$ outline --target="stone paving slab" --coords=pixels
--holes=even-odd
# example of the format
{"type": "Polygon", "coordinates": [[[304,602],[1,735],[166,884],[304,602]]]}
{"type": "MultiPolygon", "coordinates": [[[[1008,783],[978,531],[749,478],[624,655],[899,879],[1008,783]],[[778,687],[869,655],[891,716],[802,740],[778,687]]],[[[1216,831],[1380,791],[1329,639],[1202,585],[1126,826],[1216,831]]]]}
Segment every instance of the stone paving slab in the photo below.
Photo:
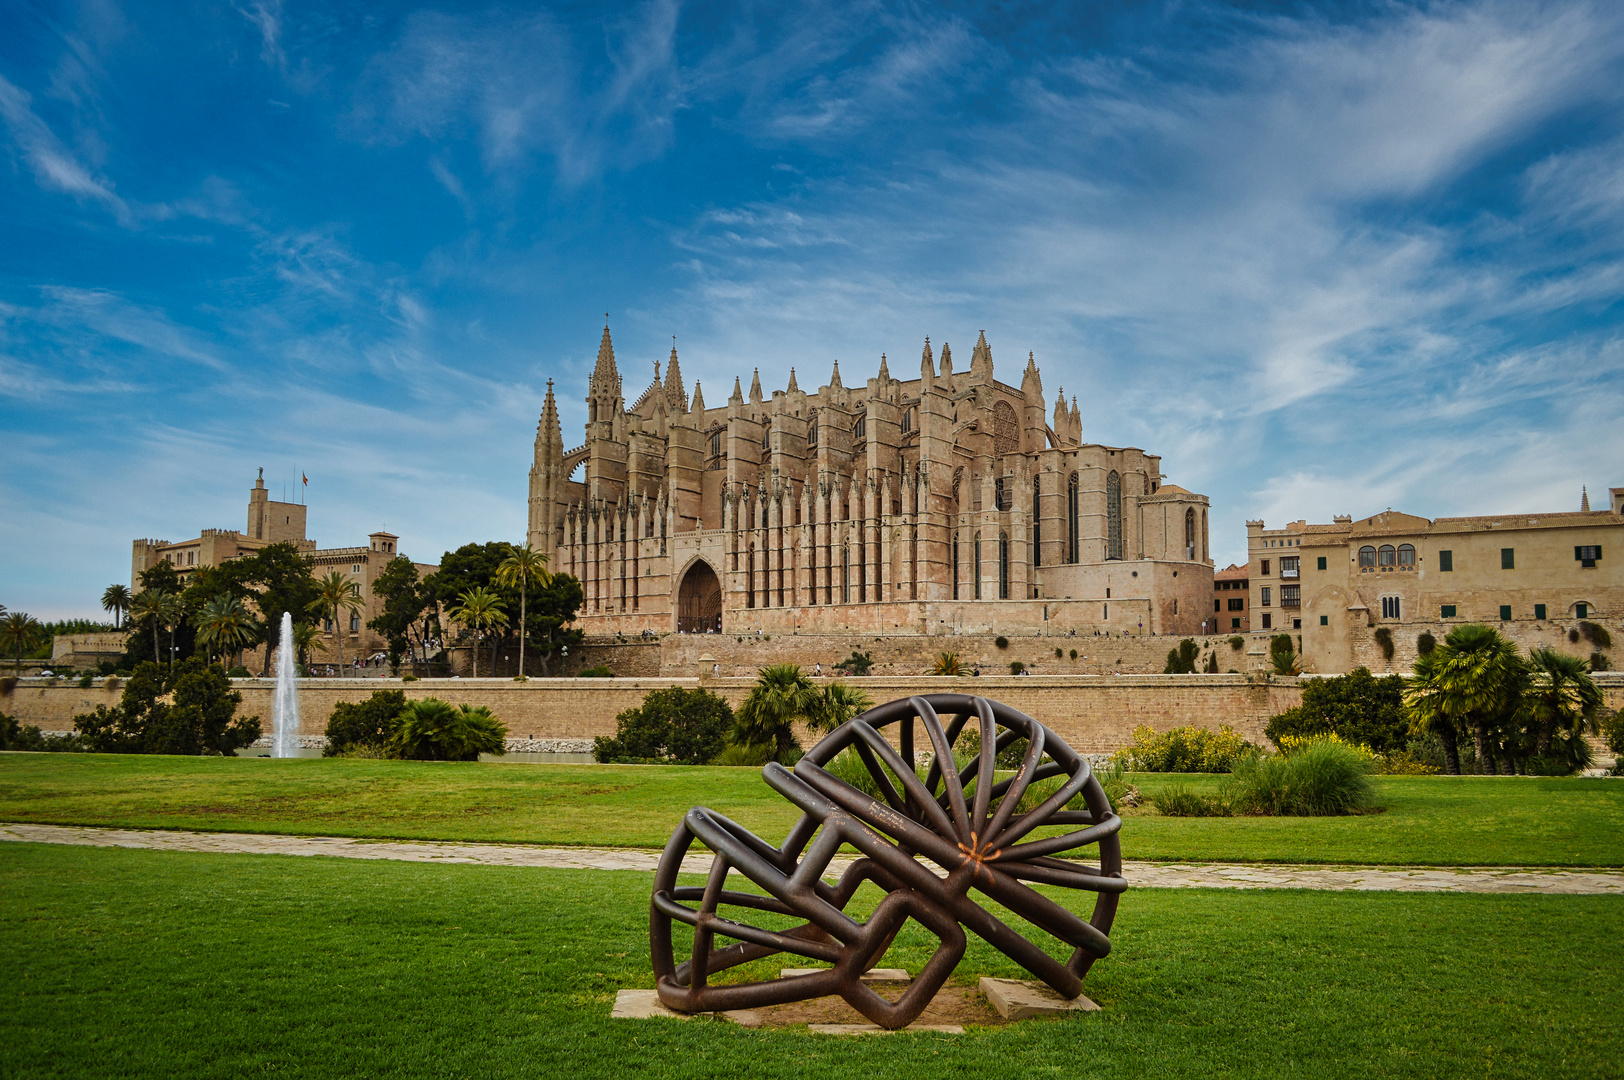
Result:
{"type": "MultiPolygon", "coordinates": [[[[347,838],[128,829],[0,823],[0,841],[30,842],[175,851],[295,855],[463,864],[579,869],[654,871],[660,854],[657,850],[496,844],[384,841],[347,838]]],[[[1132,888],[1215,888],[1238,889],[1291,888],[1340,891],[1390,891],[1610,895],[1624,895],[1624,870],[1498,868],[1318,866],[1126,862],[1123,873],[1132,888]]],[[[710,855],[695,851],[684,860],[683,872],[702,874],[709,869],[710,855]]],[[[854,859],[842,856],[831,863],[828,876],[837,877],[854,859]]]]}

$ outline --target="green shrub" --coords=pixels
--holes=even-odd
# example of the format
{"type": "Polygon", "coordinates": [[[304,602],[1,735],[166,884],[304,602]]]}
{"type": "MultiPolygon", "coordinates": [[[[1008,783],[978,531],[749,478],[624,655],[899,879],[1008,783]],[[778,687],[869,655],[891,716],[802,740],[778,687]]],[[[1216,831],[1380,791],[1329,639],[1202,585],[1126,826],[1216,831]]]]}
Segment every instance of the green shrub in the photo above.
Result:
{"type": "Polygon", "coordinates": [[[1265,733],[1278,746],[1284,737],[1302,737],[1335,733],[1350,742],[1361,743],[1382,754],[1390,754],[1402,750],[1408,738],[1409,724],[1404,711],[1403,693],[1404,679],[1399,674],[1375,678],[1367,668],[1359,668],[1347,675],[1308,681],[1302,687],[1302,704],[1271,718],[1265,733]]]}
{"type": "Polygon", "coordinates": [[[836,671],[844,671],[847,675],[859,677],[866,676],[870,673],[873,663],[870,654],[853,650],[850,656],[836,665],[836,671]]]}
{"type": "Polygon", "coordinates": [[[417,760],[473,761],[482,753],[502,754],[505,750],[506,727],[484,706],[468,706],[454,707],[444,701],[430,697],[411,702],[402,713],[392,746],[399,757],[417,760]]]}
{"type": "Polygon", "coordinates": [[[322,754],[327,757],[350,756],[347,751],[364,747],[382,751],[390,745],[398,731],[400,718],[409,705],[401,690],[378,690],[361,703],[341,702],[335,706],[326,726],[327,745],[322,754]]]}
{"type": "Polygon", "coordinates": [[[1077,649],[1074,648],[1070,650],[1069,655],[1070,659],[1075,661],[1078,658],[1079,654],[1077,649]]]}
{"type": "Polygon", "coordinates": [[[1025,664],[1021,661],[1010,661],[1009,668],[1011,675],[1020,675],[1025,669],[1025,664]]]}
{"type": "Polygon", "coordinates": [[[624,762],[630,760],[668,764],[707,764],[722,754],[735,715],[726,701],[708,690],[673,687],[649,692],[637,708],[624,711],[617,716],[617,731],[614,738],[599,737],[594,740],[594,756],[598,762],[624,762]]]}
{"type": "Polygon", "coordinates": [[[1217,655],[1215,651],[1208,654],[1208,660],[1204,670],[1207,673],[1217,673],[1219,669],[1217,655]]]}
{"type": "Polygon", "coordinates": [[[774,747],[770,744],[747,746],[729,744],[711,761],[711,765],[739,767],[761,767],[773,759],[774,747]]]}
{"type": "Polygon", "coordinates": [[[1254,747],[1226,725],[1215,732],[1198,726],[1187,726],[1160,733],[1143,724],[1134,731],[1134,744],[1117,753],[1114,760],[1130,771],[1165,772],[1229,772],[1236,760],[1254,747]]]}
{"type": "Polygon", "coordinates": [[[79,678],[77,685],[82,689],[92,688],[94,676],[87,672],[79,678]]]}
{"type": "Polygon", "coordinates": [[[14,717],[0,714],[0,750],[44,752],[87,752],[90,748],[77,734],[57,735],[45,735],[38,726],[20,726],[14,717]]]}
{"type": "Polygon", "coordinates": [[[1590,670],[1594,672],[1608,671],[1610,666],[1607,657],[1599,651],[1593,651],[1589,660],[1590,670]]]}
{"type": "Polygon", "coordinates": [[[1194,673],[1196,669],[1196,663],[1199,653],[1199,648],[1193,640],[1186,638],[1181,641],[1177,648],[1169,651],[1163,673],[1181,674],[1194,673]]]}
{"type": "Polygon", "coordinates": [[[581,670],[576,677],[587,678],[608,678],[613,677],[613,671],[606,665],[598,665],[581,670]]]}
{"type": "Polygon", "coordinates": [[[1219,798],[1195,793],[1182,784],[1174,784],[1149,797],[1150,801],[1159,812],[1167,816],[1192,817],[1221,817],[1230,816],[1230,808],[1219,798]]]}
{"type": "Polygon", "coordinates": [[[1241,635],[1233,635],[1228,638],[1228,643],[1232,650],[1239,652],[1245,646],[1245,638],[1241,635]]]}
{"type": "Polygon", "coordinates": [[[1612,643],[1609,632],[1602,626],[1592,621],[1581,621],[1578,628],[1581,636],[1599,649],[1609,649],[1612,643]]]}
{"type": "Polygon", "coordinates": [[[999,634],[995,639],[994,643],[996,648],[1003,650],[1008,648],[1009,643],[1007,637],[999,634]]]}
{"type": "Polygon", "coordinates": [[[1060,647],[1056,647],[1054,650],[1054,655],[1056,659],[1064,659],[1064,650],[1060,647]]]}
{"type": "Polygon", "coordinates": [[[1384,626],[1376,629],[1374,636],[1385,660],[1392,660],[1395,654],[1395,646],[1390,628],[1384,626]]]}
{"type": "Polygon", "coordinates": [[[404,683],[408,682],[419,681],[419,677],[412,674],[407,674],[401,677],[401,681],[404,683]]]}
{"type": "MultiPolygon", "coordinates": [[[[99,705],[93,713],[76,715],[72,721],[87,746],[102,753],[149,753],[195,755],[228,755],[258,738],[262,729],[258,717],[237,717],[235,713],[243,695],[234,690],[221,667],[206,665],[201,657],[193,656],[167,669],[151,662],[141,662],[130,679],[117,706],[99,705]]],[[[114,680],[108,680],[108,689],[115,688],[114,680]]]]}
{"type": "Polygon", "coordinates": [[[1602,710],[1596,718],[1597,727],[1609,750],[1618,755],[1624,755],[1624,709],[1619,710],[1602,710]]]}
{"type": "Polygon", "coordinates": [[[246,667],[239,665],[230,669],[227,673],[227,678],[251,678],[252,674],[246,667]]]}
{"type": "Polygon", "coordinates": [[[1374,765],[1368,756],[1338,740],[1325,737],[1311,739],[1288,754],[1249,754],[1237,761],[1220,789],[1220,797],[1234,812],[1280,816],[1327,816],[1362,812],[1374,808],[1374,787],[1369,777],[1374,765]]]}
{"type": "Polygon", "coordinates": [[[1417,636],[1417,653],[1422,656],[1429,655],[1437,648],[1437,642],[1435,636],[1429,632],[1424,631],[1417,636]]]}

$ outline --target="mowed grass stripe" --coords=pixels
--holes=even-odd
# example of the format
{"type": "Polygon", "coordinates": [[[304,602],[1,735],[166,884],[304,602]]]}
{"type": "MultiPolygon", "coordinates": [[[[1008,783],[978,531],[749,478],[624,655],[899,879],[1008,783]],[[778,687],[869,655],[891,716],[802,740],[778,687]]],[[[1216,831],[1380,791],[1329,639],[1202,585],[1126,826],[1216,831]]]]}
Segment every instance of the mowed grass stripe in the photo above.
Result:
{"type": "MultiPolygon", "coordinates": [[[[303,759],[279,760],[98,755],[0,754],[0,821],[432,840],[599,846],[661,847],[690,805],[710,805],[774,841],[784,835],[798,813],[749,768],[449,763],[303,759]]],[[[1624,867],[1624,783],[1610,778],[1380,777],[1375,780],[1384,813],[1334,818],[1171,818],[1129,811],[1123,830],[1124,853],[1132,859],[1354,864],[1624,867]]],[[[1176,781],[1198,791],[1215,789],[1219,778],[1139,774],[1132,779],[1148,794],[1176,781]]]]}
{"type": "MultiPolygon", "coordinates": [[[[718,1022],[609,1021],[607,1012],[618,987],[647,985],[647,875],[13,845],[0,847],[0,978],[9,991],[0,1029],[5,1074],[32,1077],[449,1076],[700,1077],[1006,1077],[1615,1076],[1624,1000],[1616,898],[1150,891],[1126,895],[1113,935],[1116,950],[1087,979],[1104,1012],[952,1037],[924,1035],[836,1041],[793,1032],[751,1032],[718,1022]]],[[[1010,962],[974,939],[958,977],[1021,974],[1010,962]]],[[[916,969],[935,942],[910,924],[888,960],[916,969]]]]}

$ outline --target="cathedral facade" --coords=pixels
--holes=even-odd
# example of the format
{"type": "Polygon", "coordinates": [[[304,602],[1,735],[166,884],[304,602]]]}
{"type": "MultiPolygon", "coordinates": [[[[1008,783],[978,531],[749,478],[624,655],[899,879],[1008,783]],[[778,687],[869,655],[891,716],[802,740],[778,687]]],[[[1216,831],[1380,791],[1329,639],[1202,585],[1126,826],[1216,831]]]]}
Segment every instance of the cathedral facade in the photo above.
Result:
{"type": "Polygon", "coordinates": [[[948,343],[937,361],[926,338],[917,379],[894,379],[883,355],[874,378],[847,388],[836,361],[828,384],[810,393],[800,389],[793,368],[786,388],[764,397],[757,371],[747,395],[738,378],[726,403],[708,408],[697,382],[689,399],[675,351],[628,408],[607,326],[588,387],[585,441],[566,449],[551,381],[538,427],[529,487],[529,539],[555,570],[577,576],[586,593],[579,623],[589,632],[949,634],[1192,634],[1215,628],[1207,498],[1163,482],[1158,455],[1084,441],[1075,397],[1068,410],[1062,393],[1048,411],[1037,366],[1030,353],[1018,388],[997,380],[984,333],[964,371],[955,371],[948,343]]]}

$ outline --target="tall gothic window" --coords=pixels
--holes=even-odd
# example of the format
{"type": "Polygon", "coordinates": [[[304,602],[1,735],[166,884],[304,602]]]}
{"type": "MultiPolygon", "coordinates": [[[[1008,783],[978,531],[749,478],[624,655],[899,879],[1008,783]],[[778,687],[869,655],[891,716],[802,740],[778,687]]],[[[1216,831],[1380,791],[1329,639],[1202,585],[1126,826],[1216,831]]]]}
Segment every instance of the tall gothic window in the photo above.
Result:
{"type": "Polygon", "coordinates": [[[1038,480],[1034,478],[1032,497],[1032,540],[1033,562],[1034,566],[1041,566],[1041,527],[1040,506],[1041,486],[1038,480]]]}
{"type": "Polygon", "coordinates": [[[1208,535],[1208,511],[1203,509],[1201,526],[1202,534],[1202,556],[1203,560],[1210,559],[1208,535]]]}
{"type": "Polygon", "coordinates": [[[974,599],[978,600],[982,598],[981,566],[981,539],[978,531],[973,546],[973,552],[974,564],[972,568],[974,587],[974,599]]]}
{"type": "Polygon", "coordinates": [[[1013,477],[995,477],[995,508],[1000,511],[1007,511],[1012,508],[1013,496],[1013,477]]]}
{"type": "Polygon", "coordinates": [[[952,537],[952,563],[951,567],[952,583],[952,596],[954,600],[960,599],[960,587],[961,571],[959,533],[955,530],[952,537]]]}
{"type": "Polygon", "coordinates": [[[722,430],[718,429],[712,432],[711,439],[710,454],[714,457],[720,456],[722,452],[722,430]]]}
{"type": "Polygon", "coordinates": [[[1008,402],[1001,400],[995,403],[993,410],[993,432],[994,454],[1000,456],[1016,452],[1019,448],[1018,425],[1015,411],[1008,402]]]}
{"type": "Polygon", "coordinates": [[[841,551],[842,567],[841,571],[842,591],[842,603],[850,603],[850,559],[848,547],[843,541],[841,551]]]}
{"type": "Polygon", "coordinates": [[[910,408],[903,411],[901,419],[900,429],[901,433],[905,435],[911,432],[913,423],[913,410],[910,408]]]}
{"type": "Polygon", "coordinates": [[[1107,536],[1107,559],[1118,560],[1123,558],[1122,504],[1121,479],[1118,473],[1114,470],[1108,474],[1106,487],[1107,536]]]}
{"type": "Polygon", "coordinates": [[[854,424],[852,431],[853,436],[856,441],[863,441],[866,437],[866,415],[859,415],[854,424]]]}
{"type": "Polygon", "coordinates": [[[1067,505],[1067,562],[1074,564],[1079,561],[1079,509],[1080,481],[1078,473],[1074,471],[1070,474],[1068,482],[1067,505]]]}
{"type": "Polygon", "coordinates": [[[816,447],[819,442],[818,417],[818,412],[814,410],[808,415],[808,429],[807,442],[809,447],[816,447]]]}
{"type": "Polygon", "coordinates": [[[1185,517],[1185,536],[1186,558],[1194,562],[1196,549],[1195,538],[1195,514],[1193,508],[1188,508],[1185,517]]]}
{"type": "Polygon", "coordinates": [[[999,600],[1009,599],[1009,543],[1007,533],[1000,532],[998,540],[999,590],[999,600]]]}

